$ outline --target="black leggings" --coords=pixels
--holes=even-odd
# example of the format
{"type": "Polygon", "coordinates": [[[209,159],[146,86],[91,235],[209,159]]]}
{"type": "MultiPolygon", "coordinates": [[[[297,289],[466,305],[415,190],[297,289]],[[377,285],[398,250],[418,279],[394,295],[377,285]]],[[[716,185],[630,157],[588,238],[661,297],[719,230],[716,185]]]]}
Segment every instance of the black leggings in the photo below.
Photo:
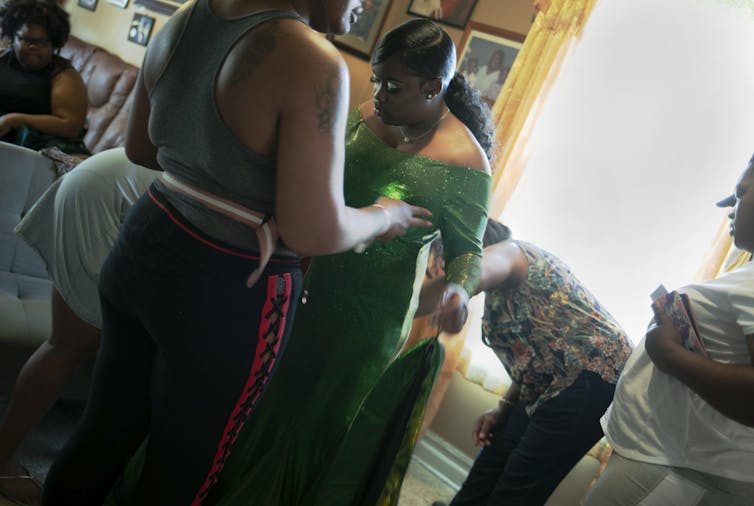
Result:
{"type": "Polygon", "coordinates": [[[540,404],[530,418],[527,414],[522,402],[517,403],[504,423],[495,429],[491,445],[482,449],[478,455],[461,489],[450,504],[454,506],[542,506],[560,482],[585,454],[603,436],[600,420],[613,398],[615,385],[602,380],[600,376],[592,372],[583,371],[573,384],[554,397],[540,404]]]}
{"type": "Polygon", "coordinates": [[[191,227],[167,203],[154,187],[135,205],[102,269],[100,287],[103,316],[103,336],[88,403],[82,421],[48,474],[43,501],[45,505],[100,505],[124,467],[148,434],[145,462],[131,500],[134,505],[199,505],[219,474],[240,429],[260,397],[286,343],[302,281],[298,261],[273,257],[260,280],[251,288],[244,286],[249,273],[259,265],[253,253],[219,243],[191,227]]]}

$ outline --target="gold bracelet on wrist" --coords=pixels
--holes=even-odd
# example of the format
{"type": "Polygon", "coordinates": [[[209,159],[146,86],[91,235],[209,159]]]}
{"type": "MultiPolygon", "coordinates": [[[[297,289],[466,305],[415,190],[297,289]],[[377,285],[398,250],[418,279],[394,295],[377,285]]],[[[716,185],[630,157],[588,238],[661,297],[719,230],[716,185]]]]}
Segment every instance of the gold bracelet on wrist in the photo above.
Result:
{"type": "Polygon", "coordinates": [[[384,223],[382,231],[376,235],[381,235],[389,230],[391,226],[392,222],[392,218],[388,209],[384,206],[375,202],[371,207],[376,207],[382,210],[383,214],[383,221],[384,223]]]}
{"type": "Polygon", "coordinates": [[[388,210],[385,206],[376,203],[369,206],[370,207],[375,207],[382,210],[383,214],[383,227],[379,232],[375,234],[373,238],[358,244],[353,248],[353,251],[358,254],[362,254],[373,241],[375,237],[379,236],[387,232],[390,228],[392,224],[392,218],[388,210]]]}

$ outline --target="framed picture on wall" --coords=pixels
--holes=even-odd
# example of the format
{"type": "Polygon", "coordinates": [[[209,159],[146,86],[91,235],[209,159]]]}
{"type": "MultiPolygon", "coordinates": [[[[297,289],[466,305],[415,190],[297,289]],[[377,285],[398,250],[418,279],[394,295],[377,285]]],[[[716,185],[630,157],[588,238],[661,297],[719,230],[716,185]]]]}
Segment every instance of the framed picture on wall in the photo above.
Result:
{"type": "Polygon", "coordinates": [[[189,0],[134,0],[134,5],[142,6],[151,11],[170,16],[179,8],[189,0]]]}
{"type": "Polygon", "coordinates": [[[143,46],[147,46],[155,23],[155,18],[139,13],[135,13],[132,19],[128,34],[128,40],[135,43],[143,46]]]}
{"type": "Polygon", "coordinates": [[[78,0],[77,3],[78,6],[91,11],[95,11],[96,9],[97,4],[98,0],[78,0]]]}
{"type": "Polygon", "coordinates": [[[125,9],[128,4],[129,0],[107,0],[110,4],[114,5],[122,9],[125,9]]]}
{"type": "Polygon", "coordinates": [[[457,71],[463,74],[469,84],[479,92],[485,102],[492,106],[498,96],[526,36],[480,23],[471,22],[465,30],[459,51],[457,71]]]}
{"type": "Polygon", "coordinates": [[[363,58],[369,58],[382,28],[390,5],[393,0],[368,0],[365,4],[364,10],[359,17],[357,22],[351,26],[349,33],[345,35],[332,37],[333,42],[340,47],[363,58]]]}
{"type": "Polygon", "coordinates": [[[447,25],[463,29],[467,24],[474,8],[478,0],[410,0],[407,12],[409,14],[421,17],[429,18],[447,25]]]}

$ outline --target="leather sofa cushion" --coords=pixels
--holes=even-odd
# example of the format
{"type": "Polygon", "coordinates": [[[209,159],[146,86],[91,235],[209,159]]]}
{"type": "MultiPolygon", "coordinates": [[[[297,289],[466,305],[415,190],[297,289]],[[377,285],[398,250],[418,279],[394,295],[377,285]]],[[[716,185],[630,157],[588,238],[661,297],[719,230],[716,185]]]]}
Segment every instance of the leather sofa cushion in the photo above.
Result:
{"type": "Polygon", "coordinates": [[[123,146],[126,126],[133,91],[138,72],[136,67],[127,63],[117,56],[99,47],[88,44],[72,35],[61,51],[61,55],[69,59],[82,77],[87,88],[89,107],[87,115],[87,131],[83,141],[88,149],[94,153],[114,147],[123,146]]]}

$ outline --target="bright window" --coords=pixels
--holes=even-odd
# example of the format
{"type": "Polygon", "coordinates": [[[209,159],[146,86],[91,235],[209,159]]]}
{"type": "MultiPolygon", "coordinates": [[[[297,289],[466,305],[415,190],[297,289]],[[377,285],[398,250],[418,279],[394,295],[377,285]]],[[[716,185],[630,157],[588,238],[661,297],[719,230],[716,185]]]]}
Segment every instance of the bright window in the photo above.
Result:
{"type": "Polygon", "coordinates": [[[530,157],[525,173],[501,219],[513,229],[514,237],[539,245],[563,259],[625,328],[633,342],[639,342],[651,315],[649,295],[660,282],[670,289],[691,281],[727,211],[714,207],[714,202],[732,192],[736,180],[754,150],[754,9],[751,2],[712,0],[601,0],[588,20],[581,42],[574,47],[536,124],[528,149],[530,157]]]}

